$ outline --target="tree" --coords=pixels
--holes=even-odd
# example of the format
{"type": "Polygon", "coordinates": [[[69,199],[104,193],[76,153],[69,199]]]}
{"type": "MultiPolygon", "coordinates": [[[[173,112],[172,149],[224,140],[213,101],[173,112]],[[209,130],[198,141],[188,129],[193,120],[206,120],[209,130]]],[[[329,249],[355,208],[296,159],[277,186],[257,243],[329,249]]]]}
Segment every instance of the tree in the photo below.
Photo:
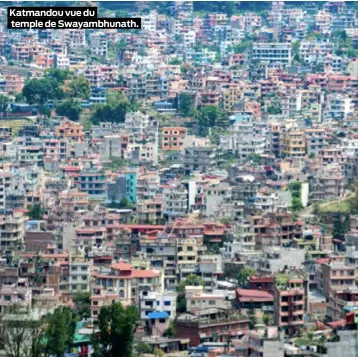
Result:
{"type": "Polygon", "coordinates": [[[333,221],[332,236],[337,239],[344,240],[345,235],[347,232],[347,226],[345,223],[345,218],[344,221],[341,214],[338,214],[334,216],[333,221]]]}
{"type": "Polygon", "coordinates": [[[186,310],[185,288],[187,286],[203,286],[203,282],[201,278],[198,276],[194,274],[190,274],[185,280],[180,283],[177,287],[178,294],[177,299],[177,312],[180,313],[185,312],[186,310]]]}
{"type": "Polygon", "coordinates": [[[31,206],[30,206],[29,210],[28,215],[31,220],[42,220],[43,218],[44,211],[41,205],[42,204],[35,204],[31,206]]]}
{"type": "Polygon", "coordinates": [[[152,350],[151,346],[143,342],[139,342],[136,346],[136,350],[139,355],[141,356],[143,354],[148,354],[152,352],[152,350]]]}
{"type": "Polygon", "coordinates": [[[254,275],[256,272],[253,268],[249,267],[245,267],[241,269],[237,276],[238,285],[242,287],[245,287],[247,283],[249,276],[254,275]]]}
{"type": "Polygon", "coordinates": [[[123,123],[126,117],[126,113],[132,109],[129,101],[122,92],[118,92],[108,91],[106,98],[106,104],[101,104],[96,107],[95,111],[91,117],[92,124],[97,124],[106,121],[106,122],[123,123]]]}
{"type": "Polygon", "coordinates": [[[296,197],[292,197],[291,208],[293,212],[297,212],[303,209],[303,206],[300,198],[296,197]]]}
{"type": "Polygon", "coordinates": [[[272,321],[272,318],[270,314],[266,313],[264,313],[263,316],[263,323],[267,326],[271,325],[272,321]]]}
{"type": "Polygon", "coordinates": [[[173,320],[170,320],[169,325],[169,327],[164,331],[163,336],[165,337],[174,338],[176,334],[175,325],[173,320]]]}
{"type": "Polygon", "coordinates": [[[54,80],[59,84],[63,84],[68,77],[69,77],[71,72],[68,70],[64,70],[57,68],[52,68],[45,71],[45,78],[54,80]]]}
{"type": "Polygon", "coordinates": [[[193,274],[189,274],[187,278],[178,285],[178,291],[182,293],[186,292],[185,291],[185,287],[188,286],[203,286],[203,282],[201,278],[197,275],[193,274]]]}
{"type": "Polygon", "coordinates": [[[7,357],[39,357],[42,355],[44,348],[44,342],[43,340],[45,323],[42,319],[34,321],[28,319],[29,311],[25,311],[17,306],[9,306],[7,311],[8,317],[3,318],[2,324],[1,347],[6,353],[7,357]]]}
{"type": "Polygon", "coordinates": [[[77,313],[80,317],[81,318],[89,318],[91,314],[90,311],[91,302],[90,299],[91,294],[87,292],[82,292],[84,293],[78,293],[74,295],[72,299],[75,305],[75,308],[77,313]]]}
{"type": "Polygon", "coordinates": [[[251,40],[243,39],[240,43],[233,46],[233,50],[235,54],[240,54],[245,52],[248,48],[252,47],[253,43],[251,40]]]}
{"type": "Polygon", "coordinates": [[[63,91],[59,86],[56,80],[45,78],[40,79],[32,79],[22,88],[22,93],[26,100],[30,104],[38,104],[43,106],[46,102],[50,100],[61,99],[63,96],[63,91]]]}
{"type": "Polygon", "coordinates": [[[4,95],[0,94],[0,113],[2,117],[6,116],[6,114],[8,110],[8,108],[10,101],[9,97],[8,97],[4,95]]]}
{"type": "Polygon", "coordinates": [[[249,154],[246,158],[246,162],[252,161],[254,165],[260,165],[261,161],[261,157],[260,155],[255,153],[253,153],[249,154]]]}
{"type": "Polygon", "coordinates": [[[195,109],[194,104],[194,100],[192,95],[187,93],[181,93],[179,96],[179,111],[182,116],[186,117],[191,116],[194,112],[195,109]]]}
{"type": "Polygon", "coordinates": [[[164,357],[165,355],[164,351],[159,348],[156,347],[154,350],[154,355],[157,357],[164,357]]]}
{"type": "Polygon", "coordinates": [[[275,115],[280,114],[281,114],[282,111],[281,104],[277,102],[272,102],[272,104],[268,107],[267,108],[267,113],[275,115]]]}
{"type": "Polygon", "coordinates": [[[61,116],[66,116],[70,120],[75,121],[79,121],[80,117],[81,110],[82,110],[79,102],[73,100],[73,99],[69,99],[61,103],[56,106],[56,113],[61,116]]]}
{"type": "Polygon", "coordinates": [[[136,307],[131,305],[126,308],[124,308],[120,302],[112,302],[112,304],[108,306],[103,306],[100,310],[98,318],[98,324],[99,332],[93,336],[94,344],[94,357],[131,357],[133,348],[132,347],[135,329],[136,324],[138,320],[138,315],[136,307]]]}
{"type": "Polygon", "coordinates": [[[196,116],[197,122],[201,129],[205,129],[212,128],[217,125],[219,120],[224,117],[224,112],[220,110],[217,106],[213,105],[207,105],[200,108],[196,116]]]}
{"type": "Polygon", "coordinates": [[[68,97],[72,98],[76,98],[87,99],[90,97],[91,89],[90,82],[83,76],[78,76],[67,83],[64,87],[64,91],[68,97]]]}
{"type": "Polygon", "coordinates": [[[71,346],[76,327],[77,317],[76,313],[72,310],[66,306],[61,306],[56,309],[53,313],[48,316],[47,321],[47,328],[45,333],[45,337],[47,341],[45,351],[49,355],[53,355],[57,357],[62,357],[66,350],[71,346]]]}
{"type": "Polygon", "coordinates": [[[250,302],[250,306],[248,311],[249,327],[251,329],[253,329],[257,323],[256,313],[254,307],[253,302],[250,302]]]}

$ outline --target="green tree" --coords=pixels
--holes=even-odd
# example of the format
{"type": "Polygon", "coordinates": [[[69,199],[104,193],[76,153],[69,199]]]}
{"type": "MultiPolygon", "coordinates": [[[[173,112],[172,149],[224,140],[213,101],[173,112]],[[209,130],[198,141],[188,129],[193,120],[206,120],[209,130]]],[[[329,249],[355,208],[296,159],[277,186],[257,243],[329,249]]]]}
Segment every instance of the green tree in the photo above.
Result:
{"type": "Polygon", "coordinates": [[[187,93],[181,93],[179,96],[179,111],[181,115],[185,117],[192,116],[194,112],[195,109],[194,104],[194,100],[192,95],[187,93]]]}
{"type": "Polygon", "coordinates": [[[72,299],[75,305],[75,308],[78,315],[83,319],[89,318],[91,314],[90,309],[91,305],[91,301],[90,298],[91,294],[87,292],[81,292],[76,294],[75,294],[72,299]]]}
{"type": "Polygon", "coordinates": [[[56,80],[52,79],[43,78],[41,79],[32,79],[22,88],[22,93],[28,104],[38,104],[42,106],[49,100],[55,100],[63,98],[63,92],[56,80]]]}
{"type": "Polygon", "coordinates": [[[244,53],[246,50],[251,48],[253,44],[253,41],[246,39],[244,39],[239,43],[233,46],[233,50],[235,54],[237,54],[244,53]]]}
{"type": "Polygon", "coordinates": [[[0,342],[0,348],[5,351],[6,355],[9,357],[41,357],[44,350],[44,334],[45,324],[43,320],[34,321],[28,320],[29,311],[21,309],[18,305],[15,305],[7,307],[8,318],[3,319],[0,342]]]}
{"type": "Polygon", "coordinates": [[[90,82],[83,76],[78,76],[73,79],[64,85],[64,91],[69,98],[76,98],[87,99],[90,97],[91,89],[90,82]]]}
{"type": "Polygon", "coordinates": [[[94,357],[131,357],[133,349],[133,341],[136,324],[138,320],[138,314],[135,306],[129,306],[125,309],[120,302],[112,302],[112,304],[108,306],[103,306],[100,310],[98,318],[98,324],[99,332],[93,336],[94,344],[94,357]]]}
{"type": "Polygon", "coordinates": [[[253,153],[249,154],[246,158],[246,162],[252,161],[254,165],[260,165],[261,161],[261,157],[260,155],[255,153],[253,153]]]}
{"type": "Polygon", "coordinates": [[[238,285],[241,287],[245,287],[247,285],[248,279],[250,276],[255,274],[256,272],[257,271],[250,267],[243,267],[239,272],[237,276],[238,285]]]}
{"type": "Polygon", "coordinates": [[[189,274],[187,278],[178,285],[178,291],[182,293],[186,292],[185,291],[185,287],[188,286],[203,286],[203,282],[201,278],[197,275],[193,274],[189,274]]]}
{"type": "Polygon", "coordinates": [[[275,115],[283,113],[282,112],[281,104],[277,102],[272,102],[272,104],[268,107],[267,108],[267,113],[275,115]]]}
{"type": "Polygon", "coordinates": [[[197,122],[201,129],[206,129],[215,127],[218,123],[218,121],[224,117],[224,112],[220,110],[217,106],[213,105],[208,105],[201,107],[198,111],[196,117],[197,122]]]}
{"type": "Polygon", "coordinates": [[[272,318],[270,314],[268,313],[264,313],[263,316],[263,323],[267,326],[271,325],[272,321],[272,318]]]}
{"type": "Polygon", "coordinates": [[[291,208],[293,212],[297,212],[303,209],[304,208],[302,204],[301,199],[297,197],[292,197],[291,206],[291,208]]]}
{"type": "Polygon", "coordinates": [[[252,329],[254,328],[257,323],[256,313],[253,304],[253,302],[251,302],[248,310],[249,328],[252,329]]]}
{"type": "Polygon", "coordinates": [[[151,346],[143,342],[139,342],[136,346],[136,350],[139,356],[142,356],[144,354],[148,354],[152,352],[152,350],[151,346]]]}
{"type": "Polygon", "coordinates": [[[0,94],[0,113],[2,117],[6,116],[7,110],[8,112],[8,107],[10,103],[10,98],[4,95],[0,94]]]}
{"type": "Polygon", "coordinates": [[[198,276],[194,274],[190,274],[185,280],[180,282],[180,283],[177,287],[178,294],[177,299],[177,312],[180,313],[185,312],[186,310],[185,288],[187,286],[203,286],[203,282],[201,278],[198,276]]]}
{"type": "Polygon", "coordinates": [[[61,116],[66,116],[70,120],[75,121],[79,121],[81,112],[81,106],[79,102],[72,99],[70,99],[58,104],[56,107],[56,113],[61,116]]]}
{"type": "Polygon", "coordinates": [[[47,328],[45,334],[45,338],[47,341],[45,351],[48,355],[53,355],[57,357],[62,357],[66,350],[71,346],[76,328],[77,316],[75,312],[69,308],[65,306],[61,306],[56,309],[53,313],[48,316],[47,321],[47,328]]]}
{"type": "Polygon", "coordinates": [[[337,239],[344,240],[346,234],[348,230],[348,225],[346,221],[347,217],[345,216],[343,220],[343,214],[338,214],[334,216],[333,221],[332,236],[337,239]]]}
{"type": "Polygon", "coordinates": [[[42,204],[35,204],[31,206],[30,206],[29,210],[28,215],[31,220],[42,220],[43,218],[44,211],[41,205],[42,204]]]}
{"type": "Polygon", "coordinates": [[[168,328],[164,331],[163,336],[165,337],[174,338],[176,334],[175,325],[173,320],[170,320],[168,328]]]}
{"type": "Polygon", "coordinates": [[[126,117],[126,113],[132,109],[129,101],[122,92],[118,92],[108,91],[106,98],[106,104],[101,104],[96,107],[94,112],[91,118],[92,124],[97,124],[100,122],[108,121],[116,123],[123,123],[126,117]]]}
{"type": "Polygon", "coordinates": [[[71,72],[68,70],[64,70],[57,68],[52,68],[45,71],[45,78],[55,80],[58,84],[62,84],[66,81],[65,80],[69,78],[71,72]]]}

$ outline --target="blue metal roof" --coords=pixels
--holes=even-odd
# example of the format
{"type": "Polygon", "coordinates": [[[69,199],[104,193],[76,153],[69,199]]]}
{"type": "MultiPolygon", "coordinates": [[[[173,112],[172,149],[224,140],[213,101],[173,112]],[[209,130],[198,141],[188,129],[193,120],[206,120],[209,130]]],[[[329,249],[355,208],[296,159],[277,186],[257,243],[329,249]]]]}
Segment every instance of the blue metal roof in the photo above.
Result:
{"type": "Polygon", "coordinates": [[[148,318],[153,319],[162,319],[170,317],[168,316],[170,315],[166,312],[151,312],[153,313],[147,314],[148,318]]]}

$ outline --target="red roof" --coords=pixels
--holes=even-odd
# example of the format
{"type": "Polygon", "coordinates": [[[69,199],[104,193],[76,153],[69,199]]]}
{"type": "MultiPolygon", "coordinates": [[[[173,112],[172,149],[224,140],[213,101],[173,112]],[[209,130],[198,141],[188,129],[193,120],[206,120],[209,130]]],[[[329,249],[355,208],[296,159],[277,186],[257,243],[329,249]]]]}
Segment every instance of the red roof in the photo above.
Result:
{"type": "Polygon", "coordinates": [[[346,324],[346,320],[344,319],[342,320],[340,320],[332,322],[328,322],[328,325],[332,327],[341,326],[347,325],[346,324]]]}
{"type": "Polygon", "coordinates": [[[272,276],[264,276],[260,277],[259,275],[259,277],[255,276],[250,276],[249,279],[250,282],[274,282],[274,277],[272,276]]]}
{"type": "Polygon", "coordinates": [[[252,290],[237,288],[236,290],[238,302],[251,302],[249,301],[258,302],[273,302],[273,295],[266,291],[258,290],[252,289],[254,290],[252,290]]]}
{"type": "Polygon", "coordinates": [[[130,271],[132,270],[132,266],[130,264],[122,262],[118,262],[120,263],[115,263],[110,266],[112,268],[116,270],[126,271],[130,271]]]}

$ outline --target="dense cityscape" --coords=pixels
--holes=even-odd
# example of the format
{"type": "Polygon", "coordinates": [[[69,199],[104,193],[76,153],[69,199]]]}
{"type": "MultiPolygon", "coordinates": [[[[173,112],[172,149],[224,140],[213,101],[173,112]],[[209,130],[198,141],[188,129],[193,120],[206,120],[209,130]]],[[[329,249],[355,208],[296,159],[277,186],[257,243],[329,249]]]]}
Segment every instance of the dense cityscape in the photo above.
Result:
{"type": "Polygon", "coordinates": [[[194,1],[162,2],[40,2],[1,2],[0,12],[0,357],[283,357],[287,356],[308,357],[357,356],[358,258],[358,3],[297,1],[255,2],[194,1]],[[141,18],[141,29],[7,29],[7,6],[81,6],[97,8],[100,18],[141,18]]]}

